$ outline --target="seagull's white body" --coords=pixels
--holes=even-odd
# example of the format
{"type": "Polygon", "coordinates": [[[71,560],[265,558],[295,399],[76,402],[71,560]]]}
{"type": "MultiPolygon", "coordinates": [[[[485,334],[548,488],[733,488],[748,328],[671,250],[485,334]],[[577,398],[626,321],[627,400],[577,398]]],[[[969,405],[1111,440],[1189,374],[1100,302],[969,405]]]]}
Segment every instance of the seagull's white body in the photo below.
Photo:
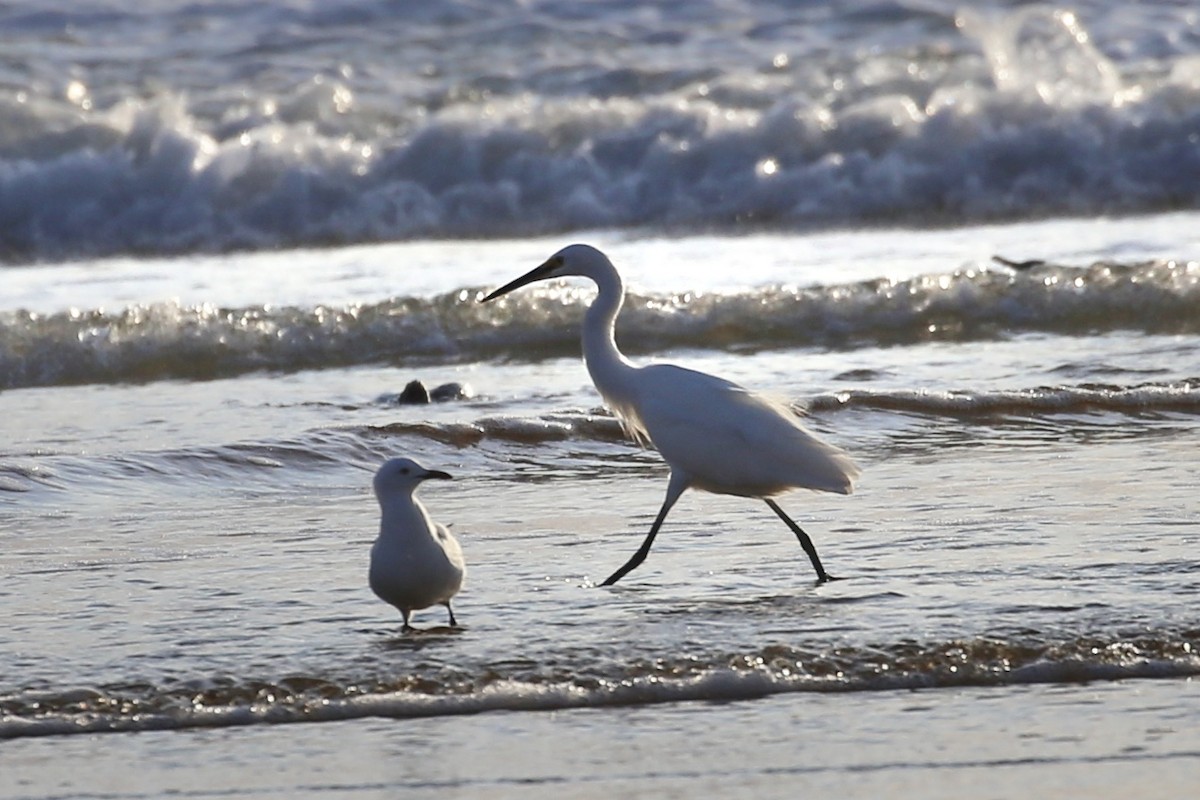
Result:
{"type": "Polygon", "coordinates": [[[542,265],[489,295],[485,302],[536,280],[567,276],[585,277],[596,283],[599,293],[585,314],[582,337],[584,360],[593,382],[612,411],[636,440],[652,442],[671,469],[666,499],[643,546],[633,558],[604,583],[609,586],[643,561],[667,513],[687,487],[715,493],[763,499],[799,537],[821,581],[828,580],[810,539],[770,498],[795,488],[849,494],[859,470],[845,453],[813,436],[790,409],[719,377],[664,363],[637,367],[620,353],[614,339],[615,320],[624,302],[624,287],[619,273],[604,254],[588,245],[571,245],[558,252],[542,265]]]}
{"type": "Polygon", "coordinates": [[[410,459],[399,458],[386,461],[376,473],[373,486],[382,514],[379,535],[372,547],[369,574],[369,585],[377,596],[400,610],[406,630],[413,611],[441,604],[447,608],[451,625],[457,625],[450,603],[461,587],[466,573],[466,566],[460,546],[446,526],[434,522],[414,493],[421,482],[431,478],[449,479],[447,473],[425,469],[410,459]]]}

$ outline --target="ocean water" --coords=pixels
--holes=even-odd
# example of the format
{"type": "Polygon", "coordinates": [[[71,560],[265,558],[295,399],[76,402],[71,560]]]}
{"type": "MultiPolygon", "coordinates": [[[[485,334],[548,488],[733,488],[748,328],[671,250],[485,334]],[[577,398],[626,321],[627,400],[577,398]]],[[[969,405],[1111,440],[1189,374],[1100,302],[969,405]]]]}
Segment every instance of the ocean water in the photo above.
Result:
{"type": "Polygon", "coordinates": [[[1195,209],[1200,169],[1200,23],[1190,3],[985,3],[969,8],[946,2],[779,3],[768,0],[703,0],[687,3],[433,2],[267,0],[247,5],[150,0],[133,8],[106,0],[15,2],[0,8],[4,131],[0,131],[0,254],[13,261],[202,252],[452,237],[526,237],[594,228],[743,232],[750,228],[818,229],[866,224],[916,226],[1195,209]]]}
{"type": "Polygon", "coordinates": [[[798,787],[861,796],[1182,795],[1199,773],[1200,515],[1195,479],[1200,426],[1200,16],[1189,4],[954,4],[307,3],[276,1],[251,5],[7,3],[0,11],[0,733],[0,797],[412,796],[793,796],[798,787]],[[534,285],[485,306],[478,299],[572,241],[588,241],[609,253],[630,287],[617,341],[635,362],[669,361],[723,375],[802,409],[812,430],[847,450],[864,471],[853,496],[793,493],[780,503],[812,536],[835,582],[818,585],[794,537],[761,502],[690,492],[676,505],[645,564],[609,589],[597,585],[638,547],[662,501],[667,471],[659,456],[628,441],[598,398],[579,359],[579,322],[594,290],[579,280],[534,285]],[[470,567],[451,630],[440,608],[415,614],[416,634],[366,588],[367,556],[379,522],[369,473],[396,454],[455,475],[421,493],[436,520],[452,523],[470,567]],[[408,382],[463,385],[463,397],[420,406],[397,402],[408,382]]]}

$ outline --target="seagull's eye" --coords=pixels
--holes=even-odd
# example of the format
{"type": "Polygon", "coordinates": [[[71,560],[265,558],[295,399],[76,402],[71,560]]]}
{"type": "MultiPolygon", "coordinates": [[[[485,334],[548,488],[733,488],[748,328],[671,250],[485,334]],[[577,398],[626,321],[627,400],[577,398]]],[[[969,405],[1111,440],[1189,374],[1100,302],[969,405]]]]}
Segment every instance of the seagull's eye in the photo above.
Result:
{"type": "Polygon", "coordinates": [[[405,467],[404,467],[400,469],[400,474],[405,475],[409,474],[409,468],[405,467]]]}

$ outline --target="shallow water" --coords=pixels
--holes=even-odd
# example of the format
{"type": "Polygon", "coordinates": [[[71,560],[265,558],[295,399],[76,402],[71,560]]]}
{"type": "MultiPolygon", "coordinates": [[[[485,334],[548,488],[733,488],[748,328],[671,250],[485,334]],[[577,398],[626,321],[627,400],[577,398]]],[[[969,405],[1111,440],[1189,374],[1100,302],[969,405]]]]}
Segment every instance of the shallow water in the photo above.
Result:
{"type": "Polygon", "coordinates": [[[0,429],[0,796],[272,796],[515,795],[795,796],[797,787],[847,795],[941,797],[1002,785],[1018,796],[1180,794],[1194,783],[1200,521],[1194,479],[1200,409],[1200,222],[1196,210],[1197,13],[1183,4],[992,4],[981,12],[935,3],[781,5],[747,0],[664,9],[644,4],[437,3],[403,13],[390,1],[326,5],[273,0],[252,6],[7,3],[0,32],[10,58],[0,75],[0,429]],[[687,493],[670,516],[647,562],[612,589],[596,586],[639,545],[663,498],[666,466],[625,439],[579,364],[578,325],[593,290],[575,283],[533,286],[484,307],[476,299],[578,239],[603,247],[631,288],[617,341],[639,363],[666,360],[717,373],[807,410],[809,427],[850,452],[864,472],[852,497],[794,493],[781,503],[811,534],[836,582],[818,585],[794,537],[761,502],[687,493]],[[437,520],[454,523],[470,567],[452,631],[440,609],[418,613],[414,635],[366,587],[367,554],[378,523],[369,474],[397,454],[456,475],[422,495],[437,520]],[[465,399],[424,406],[395,402],[412,379],[467,385],[465,399]]]}
{"type": "MultiPolygon", "coordinates": [[[[579,360],[521,350],[529,325],[514,314],[539,315],[561,298],[572,315],[586,299],[550,287],[490,314],[517,361],[429,360],[276,373],[251,372],[221,379],[33,387],[0,394],[10,432],[3,464],[4,601],[9,622],[0,653],[12,676],[2,698],[5,736],[392,716],[436,716],[496,709],[554,709],[817,692],[1004,685],[1195,674],[1200,620],[1195,614],[1197,522],[1192,465],[1198,436],[1195,333],[1185,318],[1161,332],[1159,309],[1095,332],[1101,314],[1082,312],[1083,326],[1065,330],[990,331],[913,340],[763,346],[729,311],[726,330],[746,330],[722,349],[668,348],[653,355],[709,370],[808,407],[813,430],[847,449],[865,470],[857,493],[848,498],[800,492],[782,503],[813,536],[829,571],[843,580],[818,587],[792,535],[759,502],[688,493],[673,512],[647,563],[612,589],[595,585],[635,549],[661,501],[667,471],[656,455],[630,444],[600,407],[579,360]],[[436,518],[454,524],[471,564],[468,585],[455,604],[464,629],[451,632],[436,609],[417,615],[427,633],[401,636],[393,614],[365,589],[366,553],[377,523],[368,470],[400,453],[458,476],[422,495],[436,518]],[[417,375],[431,384],[457,380],[471,387],[469,399],[426,406],[395,406],[398,386],[417,375]]],[[[1004,287],[979,294],[955,286],[979,268],[959,266],[911,279],[934,289],[940,316],[967,319],[981,303],[1019,308],[1035,273],[1011,273],[1004,287]]],[[[1193,303],[1194,265],[1156,271],[1160,307],[1193,303]]],[[[1104,308],[1119,283],[1084,283],[1075,302],[1104,308]]],[[[753,240],[729,239],[712,259],[736,264],[753,240]]],[[[1056,279],[1078,267],[1047,268],[1056,279]]]]}

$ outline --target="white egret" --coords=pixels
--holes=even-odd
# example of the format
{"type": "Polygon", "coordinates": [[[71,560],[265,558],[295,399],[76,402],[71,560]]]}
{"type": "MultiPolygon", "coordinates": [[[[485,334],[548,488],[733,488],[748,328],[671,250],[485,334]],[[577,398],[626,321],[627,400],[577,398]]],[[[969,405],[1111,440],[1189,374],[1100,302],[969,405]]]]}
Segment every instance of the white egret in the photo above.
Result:
{"type": "Polygon", "coordinates": [[[598,286],[598,294],[586,312],[582,332],[582,350],[587,370],[604,400],[635,441],[653,443],[671,469],[664,503],[638,551],[602,584],[614,584],[644,561],[670,509],[688,487],[715,493],[761,499],[790,527],[809,557],[821,583],[832,579],[823,567],[811,538],[782,510],[773,497],[795,488],[849,494],[860,471],[843,451],[814,437],[789,409],[722,378],[668,364],[635,366],[615,346],[614,323],[624,301],[624,286],[618,271],[603,253],[588,245],[576,244],[565,247],[541,265],[486,296],[484,303],[535,281],[570,276],[589,278],[598,286]]]}
{"type": "Polygon", "coordinates": [[[451,479],[447,472],[427,470],[411,459],[393,458],[384,463],[375,474],[373,485],[382,513],[380,532],[372,547],[369,574],[369,586],[379,598],[396,607],[402,614],[405,630],[412,630],[409,622],[412,611],[440,604],[448,609],[450,626],[457,626],[450,600],[461,589],[466,569],[460,545],[445,526],[432,521],[426,509],[414,495],[421,482],[428,479],[451,479]]]}

